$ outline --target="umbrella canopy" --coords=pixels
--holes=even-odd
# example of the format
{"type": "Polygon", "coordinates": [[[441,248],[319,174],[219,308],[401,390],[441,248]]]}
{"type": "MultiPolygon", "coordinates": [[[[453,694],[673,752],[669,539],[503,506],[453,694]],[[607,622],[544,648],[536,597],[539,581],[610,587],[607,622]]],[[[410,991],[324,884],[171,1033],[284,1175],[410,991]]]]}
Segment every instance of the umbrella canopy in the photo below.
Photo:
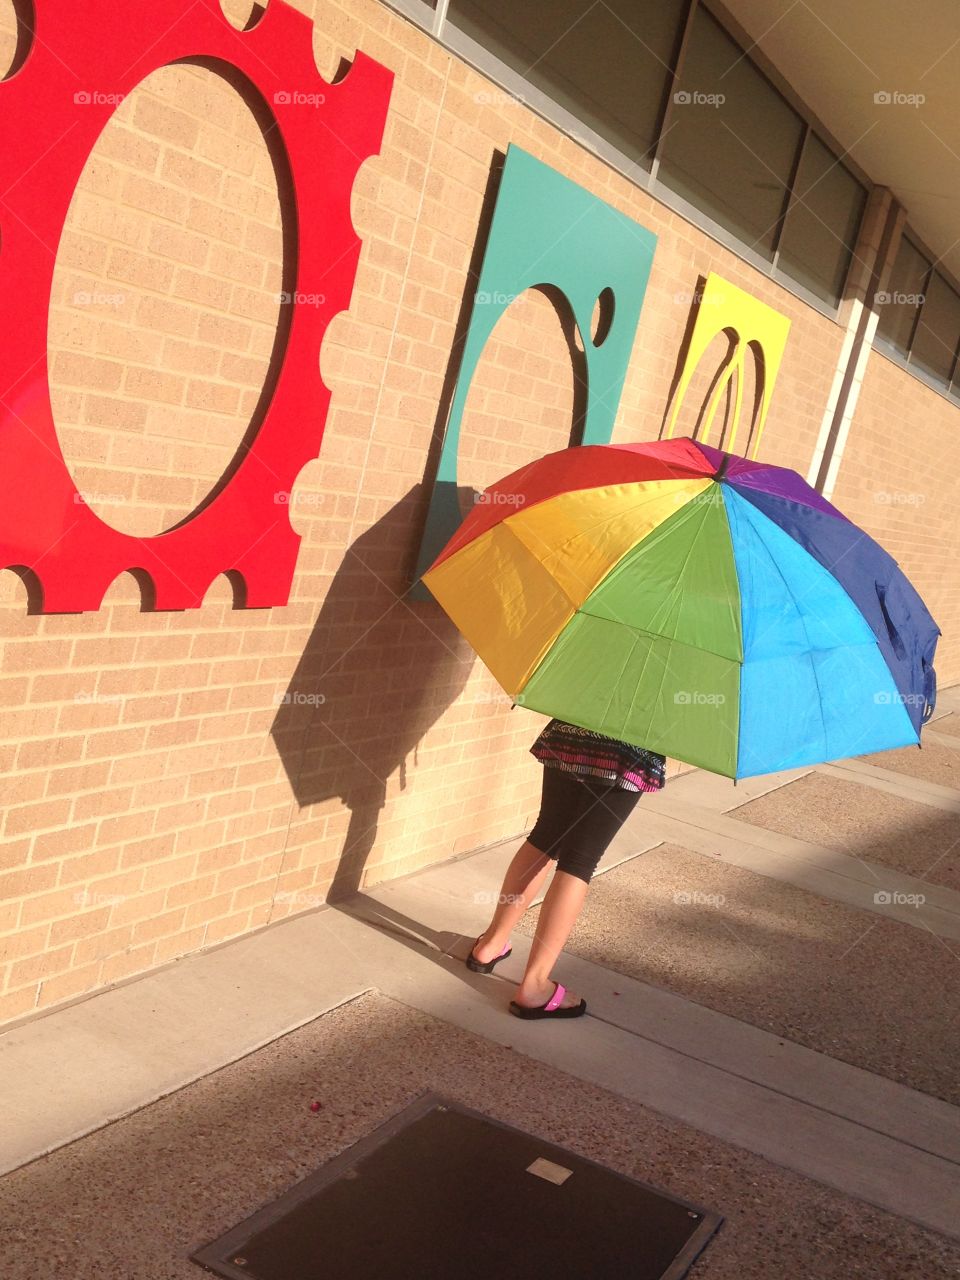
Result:
{"type": "Polygon", "coordinates": [[[940,630],[894,559],[791,470],[749,460],[685,438],[650,443],[572,447],[547,455],[488,488],[422,579],[515,703],[734,779],[917,743],[935,702],[934,653],[940,630]]]}

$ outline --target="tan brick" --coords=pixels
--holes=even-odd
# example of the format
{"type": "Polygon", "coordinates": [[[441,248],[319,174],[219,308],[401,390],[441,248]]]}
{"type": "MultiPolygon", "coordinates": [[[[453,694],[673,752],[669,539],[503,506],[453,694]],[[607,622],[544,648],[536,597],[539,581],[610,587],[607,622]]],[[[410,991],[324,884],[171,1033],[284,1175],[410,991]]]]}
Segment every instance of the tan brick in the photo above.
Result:
{"type": "Polygon", "coordinates": [[[46,776],[40,772],[35,773],[22,773],[6,777],[4,788],[4,802],[8,805],[21,804],[39,800],[44,797],[46,788],[46,776]]]}
{"type": "MultiPolygon", "coordinates": [[[[98,637],[77,639],[74,643],[71,657],[73,666],[78,667],[86,666],[94,669],[97,677],[95,686],[98,693],[119,692],[115,689],[108,689],[106,685],[107,673],[103,671],[104,667],[115,663],[121,665],[128,664],[132,647],[131,638],[121,634],[110,638],[98,637]]],[[[85,678],[77,680],[80,690],[86,695],[90,689],[89,675],[85,678]]]]}
{"type": "Polygon", "coordinates": [[[230,909],[232,894],[228,893],[196,901],[188,906],[185,915],[185,927],[190,928],[200,923],[207,923],[225,914],[230,909]]]}
{"type": "MultiPolygon", "coordinates": [[[[125,756],[112,760],[109,779],[111,786],[118,784],[143,784],[162,777],[166,768],[165,759],[155,752],[125,756]]],[[[97,747],[97,754],[100,758],[108,757],[110,753],[107,749],[97,747]]],[[[151,729],[141,727],[140,732],[146,737],[150,735],[151,729]]]]}
{"type": "Polygon", "coordinates": [[[151,253],[170,259],[178,266],[189,266],[197,269],[203,267],[208,257],[210,242],[208,236],[185,229],[163,224],[156,224],[150,230],[148,245],[151,253]]]}
{"type": "Polygon", "coordinates": [[[207,945],[237,937],[267,922],[269,918],[269,907],[263,904],[258,911],[241,910],[211,922],[207,927],[205,941],[207,945]]]}
{"type": "Polygon", "coordinates": [[[198,875],[205,875],[213,871],[219,871],[226,867],[235,866],[241,862],[243,850],[237,845],[226,845],[221,841],[216,844],[200,852],[196,862],[198,875]]]}
{"type": "Polygon", "coordinates": [[[54,949],[47,948],[37,954],[23,958],[11,965],[9,983],[10,988],[15,988],[40,981],[47,977],[64,972],[70,967],[75,944],[71,943],[54,949]]]}
{"type": "Polygon", "coordinates": [[[71,804],[70,799],[57,799],[12,807],[6,811],[3,829],[4,837],[10,838],[26,832],[31,832],[61,826],[69,819],[71,804]]]}
{"type": "Polygon", "coordinates": [[[85,758],[91,760],[122,756],[139,750],[143,743],[145,731],[143,726],[93,732],[87,736],[85,758]]]}
{"type": "Polygon", "coordinates": [[[175,222],[183,223],[188,215],[190,200],[189,193],[180,190],[164,181],[130,173],[123,179],[121,197],[122,203],[128,207],[145,214],[166,218],[175,222]]]}
{"type": "Polygon", "coordinates": [[[188,385],[184,402],[190,407],[200,409],[213,413],[238,415],[240,396],[237,388],[226,384],[205,380],[191,379],[188,385]]]}
{"type": "Polygon", "coordinates": [[[155,959],[155,964],[160,965],[173,958],[177,958],[199,950],[202,946],[205,932],[205,926],[201,925],[173,936],[159,939],[156,944],[155,959]]]}
{"type": "Polygon", "coordinates": [[[196,740],[199,728],[199,721],[189,721],[183,722],[175,717],[165,722],[148,726],[146,735],[145,746],[151,752],[162,748],[186,745],[196,740]]]}
{"type": "Polygon", "coordinates": [[[231,283],[227,280],[219,279],[216,275],[180,269],[177,273],[175,291],[177,298],[184,299],[203,306],[218,310],[226,310],[229,305],[232,289],[231,283]]]}
{"type": "Polygon", "coordinates": [[[201,374],[211,377],[217,374],[222,356],[218,348],[195,341],[188,342],[167,338],[164,343],[163,352],[163,366],[178,374],[201,374]]]}
{"type": "Polygon", "coordinates": [[[216,347],[228,348],[241,353],[246,352],[250,344],[251,329],[249,323],[219,315],[200,315],[195,339],[201,343],[216,347]]]}
{"type": "Polygon", "coordinates": [[[99,824],[98,843],[101,847],[117,843],[125,844],[129,841],[135,840],[153,833],[153,814],[149,811],[142,811],[104,819],[99,824]]]}
{"type": "Polygon", "coordinates": [[[111,924],[118,927],[128,924],[133,924],[148,919],[164,909],[165,891],[162,887],[149,892],[131,895],[113,908],[111,924]]]}
{"type": "Polygon", "coordinates": [[[190,853],[185,855],[176,857],[166,856],[163,861],[145,867],[143,871],[143,890],[151,890],[157,887],[180,883],[190,879],[197,871],[197,859],[195,854],[190,853]]]}
{"type": "Polygon", "coordinates": [[[32,983],[17,990],[10,990],[0,996],[0,1025],[8,1023],[15,1019],[32,1012],[37,1006],[37,993],[40,986],[36,983],[32,983]]]}
{"type": "MultiPolygon", "coordinates": [[[[78,687],[78,677],[72,673],[35,674],[30,682],[30,701],[35,703],[48,702],[60,702],[74,697],[78,687]]],[[[12,705],[15,699],[11,698],[4,705],[12,705]]]]}
{"type": "Polygon", "coordinates": [[[58,351],[54,357],[52,365],[52,376],[59,383],[104,391],[117,391],[120,387],[124,371],[122,364],[83,355],[76,352],[58,351]]]}
{"type": "Polygon", "coordinates": [[[108,758],[85,766],[86,768],[106,770],[110,781],[109,785],[75,797],[73,803],[72,821],[79,821],[100,817],[106,814],[126,811],[130,808],[133,796],[133,789],[129,787],[117,787],[111,773],[116,763],[108,758]]]}
{"type": "Polygon", "coordinates": [[[45,924],[31,929],[20,928],[19,930],[0,937],[0,965],[10,965],[21,958],[40,955],[47,947],[64,939],[55,939],[50,936],[49,926],[45,924]]]}
{"type": "Polygon", "coordinates": [[[83,750],[83,739],[78,737],[61,737],[22,744],[17,757],[17,769],[49,768],[57,765],[64,765],[79,760],[83,750]]]}
{"type": "MultiPolygon", "coordinates": [[[[134,656],[137,663],[143,664],[158,661],[162,663],[172,663],[189,656],[191,645],[191,638],[189,634],[181,635],[163,633],[159,635],[141,635],[136,639],[134,656]]],[[[151,689],[156,682],[152,681],[137,689],[151,689]]]]}
{"type": "Polygon", "coordinates": [[[31,860],[35,863],[40,863],[54,858],[58,859],[93,849],[97,835],[97,823],[90,823],[83,825],[73,822],[61,829],[38,835],[34,839],[31,851],[31,860]]]}
{"type": "Polygon", "coordinates": [[[202,799],[195,799],[187,802],[158,808],[154,816],[154,833],[174,832],[182,827],[190,826],[200,821],[203,817],[204,803],[202,799]]]}
{"type": "Polygon", "coordinates": [[[193,148],[196,144],[199,132],[199,122],[186,112],[172,107],[162,102],[155,96],[147,94],[137,94],[133,116],[133,124],[145,133],[188,149],[193,148]]]}
{"type": "MultiPolygon", "coordinates": [[[[74,965],[78,967],[95,962],[100,963],[111,957],[122,953],[130,945],[132,934],[132,926],[128,925],[118,928],[112,928],[76,941],[74,953],[74,965]]],[[[101,983],[108,981],[101,969],[101,983]]]]}
{"type": "Polygon", "coordinates": [[[117,851],[118,866],[126,868],[153,862],[166,856],[172,847],[172,841],[168,835],[162,834],[139,839],[126,839],[121,853],[117,851]]]}
{"type": "Polygon", "coordinates": [[[166,890],[165,908],[172,909],[185,907],[199,901],[203,901],[213,896],[216,888],[216,878],[213,874],[209,874],[173,884],[166,890]]]}
{"type": "MultiPolygon", "coordinates": [[[[118,849],[101,849],[71,857],[66,857],[61,861],[59,883],[60,887],[72,886],[76,894],[86,894],[90,883],[98,880],[118,870],[120,854],[118,849]]],[[[93,904],[86,899],[83,899],[88,906],[93,904]]]]}
{"type": "Polygon", "coordinates": [[[107,928],[113,908],[109,904],[93,909],[86,909],[79,905],[75,915],[56,921],[49,926],[49,945],[54,946],[88,937],[103,931],[107,928]]]}
{"type": "MultiPolygon", "coordinates": [[[[109,428],[115,427],[134,428],[141,428],[146,420],[146,407],[140,403],[119,397],[102,396],[88,393],[84,397],[84,412],[88,421],[96,423],[98,427],[109,428]]],[[[109,455],[111,461],[115,466],[121,462],[115,451],[119,441],[111,439],[109,455]]],[[[138,460],[141,465],[144,459],[143,450],[143,441],[138,441],[140,452],[138,460]]]]}
{"type": "Polygon", "coordinates": [[[162,181],[187,192],[209,198],[215,198],[219,193],[223,177],[221,168],[180,151],[168,149],[161,158],[159,175],[162,181]]]}
{"type": "MultiPolygon", "coordinates": [[[[198,334],[198,316],[196,308],[188,303],[176,301],[172,299],[145,295],[139,299],[136,310],[137,322],[148,329],[168,333],[180,338],[196,338],[198,334]]],[[[136,386],[131,386],[129,377],[125,383],[125,390],[133,394],[136,390],[136,386]]],[[[141,370],[143,374],[160,372],[156,370],[141,370]]],[[[164,395],[165,400],[170,398],[164,395]]]]}
{"type": "MultiPolygon", "coordinates": [[[[30,857],[32,838],[28,836],[18,840],[5,840],[0,843],[0,871],[15,871],[26,867],[30,857]]],[[[0,930],[4,928],[3,919],[4,904],[0,900],[0,930]]]]}
{"type": "Polygon", "coordinates": [[[241,243],[247,220],[242,213],[221,204],[195,197],[191,202],[186,224],[189,229],[198,233],[229,244],[241,243]]]}
{"type": "Polygon", "coordinates": [[[95,989],[99,985],[98,978],[101,966],[98,961],[79,968],[73,968],[67,972],[54,977],[44,979],[41,984],[36,1008],[47,1008],[95,989]]]}
{"type": "Polygon", "coordinates": [[[132,975],[146,972],[156,964],[156,944],[151,941],[139,946],[132,946],[105,957],[102,962],[100,975],[102,983],[113,983],[132,975]]]}
{"type": "Polygon", "coordinates": [[[185,912],[182,908],[153,914],[135,923],[133,928],[132,941],[134,946],[164,937],[169,938],[182,934],[185,912]]]}

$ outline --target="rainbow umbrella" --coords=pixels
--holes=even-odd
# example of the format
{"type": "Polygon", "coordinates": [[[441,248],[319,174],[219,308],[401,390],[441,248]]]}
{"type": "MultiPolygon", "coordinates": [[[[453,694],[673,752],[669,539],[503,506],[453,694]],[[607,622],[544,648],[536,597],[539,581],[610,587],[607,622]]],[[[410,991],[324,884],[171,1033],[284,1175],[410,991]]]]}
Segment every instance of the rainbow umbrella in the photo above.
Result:
{"type": "Polygon", "coordinates": [[[895,560],[791,470],[741,458],[685,437],[652,443],[578,446],[549,454],[487,489],[422,579],[515,703],[735,779],[918,743],[937,696],[933,658],[940,630],[895,560]]]}

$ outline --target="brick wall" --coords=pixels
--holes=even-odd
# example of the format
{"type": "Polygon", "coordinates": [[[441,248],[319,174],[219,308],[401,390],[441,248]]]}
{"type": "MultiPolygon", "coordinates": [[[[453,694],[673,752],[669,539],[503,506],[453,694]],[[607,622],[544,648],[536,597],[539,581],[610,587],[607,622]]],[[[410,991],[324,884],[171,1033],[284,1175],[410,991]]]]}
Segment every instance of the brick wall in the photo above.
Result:
{"type": "MultiPolygon", "coordinates": [[[[764,441],[765,456],[806,473],[814,448],[843,333],[456,60],[375,0],[296,0],[313,20],[317,66],[327,78],[359,47],[397,73],[382,153],[362,166],[351,208],[363,245],[352,306],[329,327],[320,367],[333,399],[320,457],[302,471],[289,514],[303,540],[288,606],[269,610],[235,609],[232,583],[218,578],[198,611],[145,613],[135,575],[121,575],[96,613],[48,617],[27,613],[28,585],[12,572],[0,572],[0,758],[5,798],[0,849],[0,1022],[23,1017],[322,903],[323,899],[528,830],[539,804],[540,769],[526,751],[543,720],[510,704],[435,604],[405,601],[439,442],[438,417],[492,163],[514,141],[651,228],[660,238],[614,438],[655,439],[660,429],[697,278],[714,269],[791,316],[793,327],[764,441]]],[[[53,407],[65,456],[80,490],[107,521],[133,533],[152,534],[183,518],[215,483],[242,439],[267,377],[277,321],[284,199],[251,112],[226,83],[197,66],[154,71],[120,106],[84,170],[58,254],[49,343],[53,407]]],[[[505,315],[483,357],[464,420],[462,480],[479,488],[533,457],[569,443],[575,393],[570,351],[555,309],[540,293],[528,293],[505,315]]],[[[869,372],[836,497],[916,570],[944,630],[957,609],[956,593],[936,570],[936,542],[903,510],[883,510],[865,497],[880,467],[892,466],[907,410],[917,419],[912,438],[949,446],[949,407],[921,410],[926,392],[875,357],[869,372]]],[[[943,515],[943,472],[925,464],[926,515],[943,515]]],[[[0,70],[14,49],[13,0],[0,1],[0,70]]],[[[232,22],[243,24],[250,0],[224,1],[232,22]]],[[[921,483],[910,459],[897,483],[921,483]]],[[[945,676],[960,676],[953,649],[945,676]]]]}

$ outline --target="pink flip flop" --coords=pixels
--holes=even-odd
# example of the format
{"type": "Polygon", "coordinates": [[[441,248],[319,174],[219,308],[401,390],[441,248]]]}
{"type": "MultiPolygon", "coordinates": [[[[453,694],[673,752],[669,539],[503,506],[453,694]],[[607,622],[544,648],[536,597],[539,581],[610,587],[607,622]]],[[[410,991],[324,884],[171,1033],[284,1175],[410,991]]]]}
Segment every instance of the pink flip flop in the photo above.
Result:
{"type": "Polygon", "coordinates": [[[484,935],[480,935],[475,941],[466,962],[467,968],[474,972],[483,973],[491,973],[499,962],[509,956],[512,952],[512,948],[508,944],[504,949],[499,956],[488,962],[481,962],[475,958],[473,951],[480,939],[484,935]]]}
{"type": "Polygon", "coordinates": [[[560,1006],[566,991],[565,987],[560,983],[556,982],[554,995],[544,1005],[537,1007],[529,1007],[523,1006],[514,1001],[510,1002],[510,1012],[519,1017],[526,1019],[578,1017],[584,1015],[586,1011],[586,1002],[583,998],[578,1005],[564,1008],[560,1006]]]}

